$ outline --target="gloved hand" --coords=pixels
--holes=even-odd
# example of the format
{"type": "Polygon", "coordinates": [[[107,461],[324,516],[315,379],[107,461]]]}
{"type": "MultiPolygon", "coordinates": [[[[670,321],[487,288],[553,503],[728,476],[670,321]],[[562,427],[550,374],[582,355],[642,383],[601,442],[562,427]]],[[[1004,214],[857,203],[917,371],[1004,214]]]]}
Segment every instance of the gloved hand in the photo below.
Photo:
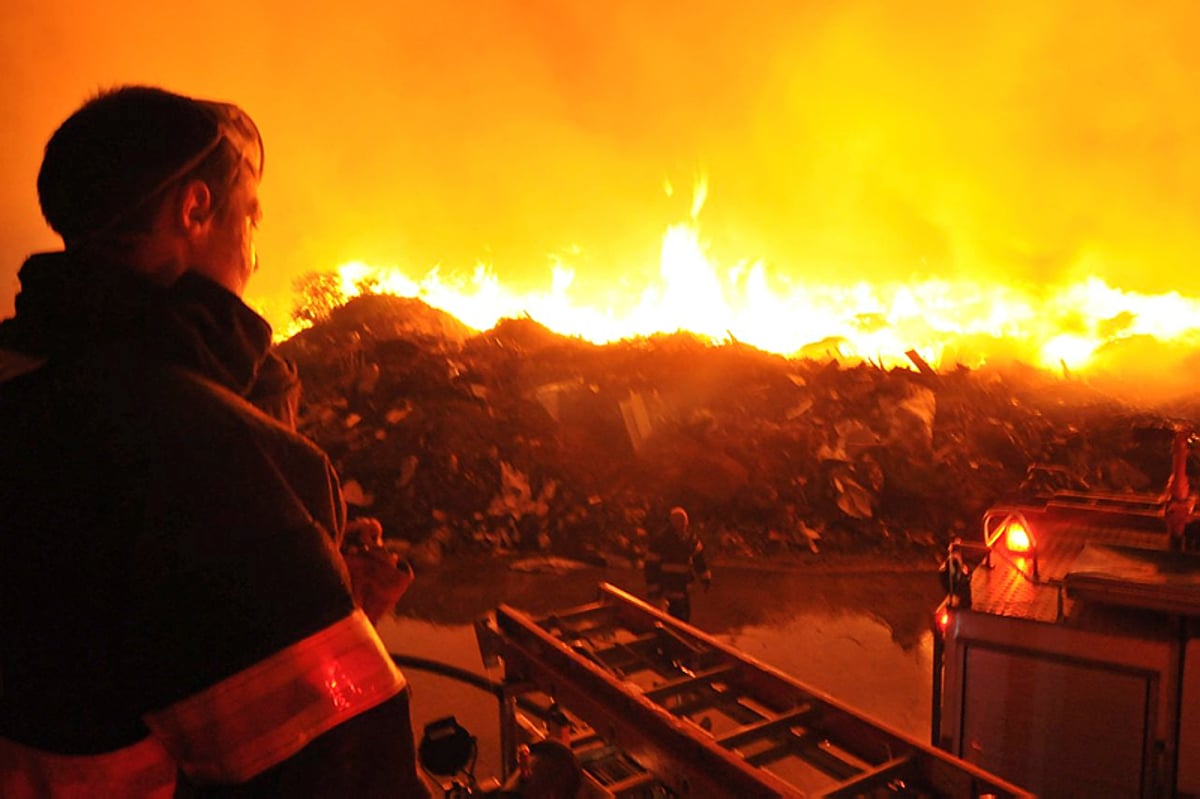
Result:
{"type": "Polygon", "coordinates": [[[342,554],[350,575],[352,589],[355,601],[373,623],[392,610],[414,580],[414,575],[410,564],[384,548],[362,552],[349,552],[342,554]]]}
{"type": "Polygon", "coordinates": [[[376,519],[359,519],[348,523],[342,555],[350,576],[354,600],[374,624],[386,613],[391,611],[413,581],[414,575],[410,564],[382,545],[382,527],[376,519]]]}

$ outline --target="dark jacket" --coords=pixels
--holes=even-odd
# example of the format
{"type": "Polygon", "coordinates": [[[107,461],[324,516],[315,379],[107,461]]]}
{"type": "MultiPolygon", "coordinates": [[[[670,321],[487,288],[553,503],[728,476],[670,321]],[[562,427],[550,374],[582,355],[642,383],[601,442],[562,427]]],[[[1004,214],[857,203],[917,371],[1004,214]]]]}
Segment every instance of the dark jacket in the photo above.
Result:
{"type": "Polygon", "coordinates": [[[669,524],[652,538],[645,560],[644,573],[649,593],[653,596],[663,596],[669,600],[687,596],[690,584],[698,579],[706,583],[712,579],[701,540],[689,527],[682,536],[669,524]]]}
{"type": "MultiPolygon", "coordinates": [[[[322,450],[252,406],[248,396],[269,405],[295,395],[294,376],[270,355],[269,325],[231,293],[200,276],[186,275],[170,288],[155,285],[126,270],[52,254],[32,257],[22,269],[16,317],[0,325],[0,376],[9,373],[0,390],[0,735],[40,749],[71,754],[106,752],[147,736],[142,715],[193,694],[346,617],[354,609],[346,572],[337,550],[345,512],[334,470],[322,450]]],[[[348,766],[328,759],[363,739],[365,756],[385,747],[370,779],[377,785],[401,785],[413,775],[406,699],[401,696],[333,730],[263,776],[277,790],[304,785],[300,795],[322,795],[313,778],[333,779],[348,766]]],[[[355,790],[354,774],[327,791],[355,790]]]]}

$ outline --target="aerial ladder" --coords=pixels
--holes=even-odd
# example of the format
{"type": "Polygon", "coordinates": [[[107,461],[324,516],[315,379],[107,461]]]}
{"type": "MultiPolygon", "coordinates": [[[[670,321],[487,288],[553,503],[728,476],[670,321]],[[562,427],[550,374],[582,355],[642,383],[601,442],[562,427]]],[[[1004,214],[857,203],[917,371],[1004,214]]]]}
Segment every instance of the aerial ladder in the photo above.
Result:
{"type": "Polygon", "coordinates": [[[731,647],[610,584],[600,584],[597,601],[537,618],[504,604],[475,625],[484,665],[503,668],[500,696],[501,746],[506,768],[511,768],[520,742],[551,736],[569,745],[584,769],[585,795],[604,799],[826,797],[1019,797],[1033,795],[943,751],[894,730],[838,700],[731,647]]]}

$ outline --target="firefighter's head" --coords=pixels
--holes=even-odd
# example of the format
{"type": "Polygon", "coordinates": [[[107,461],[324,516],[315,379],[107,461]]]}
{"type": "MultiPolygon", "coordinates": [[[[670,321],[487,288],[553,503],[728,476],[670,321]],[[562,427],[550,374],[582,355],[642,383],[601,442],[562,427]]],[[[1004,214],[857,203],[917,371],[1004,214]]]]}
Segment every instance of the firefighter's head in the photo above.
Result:
{"type": "Polygon", "coordinates": [[[684,507],[676,506],[669,513],[669,519],[672,529],[682,536],[688,529],[689,523],[689,517],[684,507]]]}
{"type": "Polygon", "coordinates": [[[63,122],[48,141],[38,177],[39,202],[48,225],[62,237],[66,251],[101,256],[133,267],[160,283],[170,283],[186,270],[197,271],[238,294],[256,265],[252,236],[259,217],[257,188],[263,169],[263,142],[254,121],[237,106],[187,97],[150,86],[126,86],[102,93],[85,103],[63,122]]]}

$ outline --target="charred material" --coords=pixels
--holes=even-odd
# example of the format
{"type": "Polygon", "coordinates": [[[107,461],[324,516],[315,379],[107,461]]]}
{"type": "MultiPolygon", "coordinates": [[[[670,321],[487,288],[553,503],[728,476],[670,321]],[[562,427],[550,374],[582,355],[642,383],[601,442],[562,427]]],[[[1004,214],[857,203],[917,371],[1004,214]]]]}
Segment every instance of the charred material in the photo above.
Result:
{"type": "Polygon", "coordinates": [[[507,320],[481,335],[416,300],[367,295],[335,310],[330,319],[279,346],[297,364],[305,384],[301,429],[329,452],[343,477],[352,508],[379,518],[396,546],[411,545],[415,562],[438,560],[447,550],[536,550],[591,561],[635,560],[643,553],[646,536],[675,504],[685,505],[708,546],[729,557],[789,552],[939,551],[994,502],[1009,496],[1063,486],[1139,492],[1167,482],[1173,424],[1190,421],[1190,409],[1137,410],[1070,380],[1019,367],[939,373],[775,356],[737,342],[712,346],[686,333],[599,345],[555,334],[530,319],[507,320]]]}

